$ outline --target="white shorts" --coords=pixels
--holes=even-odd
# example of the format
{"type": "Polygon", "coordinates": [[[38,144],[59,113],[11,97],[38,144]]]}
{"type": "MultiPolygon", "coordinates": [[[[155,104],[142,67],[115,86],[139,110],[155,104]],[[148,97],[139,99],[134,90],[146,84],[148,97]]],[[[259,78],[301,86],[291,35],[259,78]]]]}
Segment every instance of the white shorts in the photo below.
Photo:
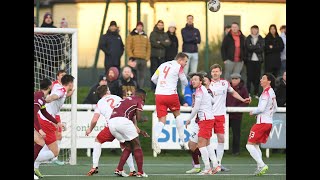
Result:
{"type": "Polygon", "coordinates": [[[195,121],[191,121],[190,126],[190,131],[189,129],[190,136],[189,140],[195,143],[198,143],[198,138],[199,128],[198,123],[195,123],[195,121]]]}
{"type": "Polygon", "coordinates": [[[131,120],[128,119],[124,117],[116,117],[111,119],[108,122],[109,129],[111,133],[117,140],[121,142],[130,141],[139,136],[138,135],[136,128],[131,120]]]}

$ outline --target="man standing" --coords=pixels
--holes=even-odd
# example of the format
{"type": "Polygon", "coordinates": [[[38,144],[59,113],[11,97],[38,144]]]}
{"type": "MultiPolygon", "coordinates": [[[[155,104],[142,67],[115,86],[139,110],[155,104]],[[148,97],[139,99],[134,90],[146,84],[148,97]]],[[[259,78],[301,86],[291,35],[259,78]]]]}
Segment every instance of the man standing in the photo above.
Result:
{"type": "Polygon", "coordinates": [[[137,74],[138,84],[140,88],[143,88],[144,86],[145,75],[147,66],[147,62],[150,58],[151,51],[151,47],[148,36],[147,35],[143,30],[143,23],[139,21],[137,24],[136,28],[132,30],[132,32],[128,35],[126,45],[126,52],[129,58],[133,58],[136,60],[137,64],[137,74]]]}
{"type": "MultiPolygon", "coordinates": [[[[185,67],[184,68],[184,72],[186,75],[190,72],[195,73],[196,71],[197,73],[198,61],[198,48],[197,44],[199,44],[201,43],[201,39],[200,32],[197,28],[195,28],[193,23],[194,19],[193,15],[188,15],[187,18],[187,23],[185,27],[181,29],[181,32],[183,40],[182,51],[188,55],[189,59],[185,67]],[[190,71],[189,70],[190,67],[190,71]]],[[[184,94],[184,92],[185,86],[183,85],[182,84],[181,88],[184,94]]]]}
{"type": "Polygon", "coordinates": [[[179,78],[185,87],[188,83],[186,76],[183,71],[183,67],[187,64],[188,58],[188,54],[187,56],[185,53],[179,52],[174,60],[162,63],[153,75],[151,80],[156,86],[155,96],[157,116],[160,121],[154,125],[153,129],[154,135],[152,140],[154,151],[159,154],[161,150],[158,143],[158,139],[166,122],[166,115],[168,114],[167,110],[168,107],[173,114],[176,120],[176,125],[178,132],[180,140],[180,145],[182,149],[186,149],[186,145],[184,141],[184,121],[180,114],[180,103],[179,98],[177,92],[177,83],[179,78]]]}
{"type": "Polygon", "coordinates": [[[213,110],[214,115],[215,119],[214,127],[214,131],[217,135],[218,140],[217,153],[217,159],[220,167],[224,151],[224,141],[225,125],[226,105],[226,101],[227,93],[229,92],[235,98],[245,103],[249,103],[251,102],[251,98],[242,98],[230,85],[228,81],[220,79],[220,77],[222,73],[222,68],[219,64],[215,64],[210,67],[212,80],[211,78],[211,83],[208,88],[212,91],[214,99],[213,110]]]}
{"type": "Polygon", "coordinates": [[[262,157],[262,153],[259,147],[260,143],[266,143],[272,128],[272,124],[273,114],[276,112],[277,108],[276,96],[274,91],[272,87],[274,87],[275,81],[275,77],[269,73],[265,73],[260,80],[260,84],[263,89],[263,91],[259,99],[258,108],[248,114],[252,115],[251,116],[255,115],[257,120],[256,124],[253,125],[250,131],[246,147],[250,154],[257,163],[257,168],[254,174],[258,176],[265,174],[269,167],[263,162],[262,157]]]}
{"type": "Polygon", "coordinates": [[[115,21],[111,21],[107,33],[102,36],[100,42],[99,47],[105,54],[105,60],[104,64],[105,68],[105,73],[108,72],[109,68],[112,67],[116,67],[120,72],[120,59],[123,53],[124,49],[124,45],[122,41],[121,37],[119,34],[119,30],[115,21]]]}
{"type": "Polygon", "coordinates": [[[231,25],[231,29],[227,35],[224,38],[222,42],[221,51],[222,60],[224,61],[225,66],[225,70],[224,79],[228,81],[230,81],[230,74],[235,73],[241,73],[243,66],[243,61],[245,57],[245,37],[239,29],[239,24],[235,22],[234,21],[231,25]]]}

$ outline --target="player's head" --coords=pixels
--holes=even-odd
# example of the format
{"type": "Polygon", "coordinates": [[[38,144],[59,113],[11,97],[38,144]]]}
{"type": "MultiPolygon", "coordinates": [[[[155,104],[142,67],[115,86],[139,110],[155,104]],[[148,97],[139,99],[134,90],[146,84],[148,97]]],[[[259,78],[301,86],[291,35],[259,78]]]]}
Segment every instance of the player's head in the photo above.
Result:
{"type": "Polygon", "coordinates": [[[47,78],[45,78],[41,80],[40,83],[40,90],[48,91],[49,92],[50,91],[52,86],[52,82],[47,78]]]}
{"type": "Polygon", "coordinates": [[[105,95],[107,95],[111,94],[108,86],[106,85],[100,85],[102,86],[98,86],[97,91],[96,91],[99,98],[101,98],[105,95]]]}
{"type": "Polygon", "coordinates": [[[122,75],[123,79],[127,80],[128,79],[131,77],[132,73],[132,71],[130,67],[126,66],[125,66],[122,71],[122,75]]]}
{"type": "Polygon", "coordinates": [[[193,15],[187,15],[187,24],[192,25],[193,23],[194,18],[193,15]]]}
{"type": "Polygon", "coordinates": [[[260,84],[262,88],[265,88],[271,86],[273,89],[275,86],[275,78],[273,74],[269,73],[264,73],[261,79],[260,80],[260,84]]]}
{"type": "Polygon", "coordinates": [[[218,64],[213,64],[210,68],[211,76],[213,80],[219,80],[221,75],[222,75],[222,67],[218,64]]]}
{"type": "Polygon", "coordinates": [[[140,97],[141,98],[143,102],[145,102],[146,96],[147,95],[145,91],[142,89],[137,89],[135,92],[135,96],[140,97]]]}
{"type": "Polygon", "coordinates": [[[237,22],[233,22],[231,25],[231,31],[235,33],[237,33],[238,32],[240,28],[239,29],[239,24],[237,22]]]}
{"type": "Polygon", "coordinates": [[[209,77],[207,73],[205,73],[204,76],[204,86],[208,89],[211,82],[209,77]]]}
{"type": "Polygon", "coordinates": [[[66,90],[68,91],[73,89],[73,87],[74,77],[71,75],[68,74],[64,75],[61,79],[61,84],[68,89],[66,90]]]}
{"type": "Polygon", "coordinates": [[[175,60],[177,60],[178,64],[180,64],[183,68],[187,63],[189,57],[188,56],[188,55],[182,52],[180,52],[176,55],[175,60]]]}
{"type": "Polygon", "coordinates": [[[61,78],[65,75],[66,75],[66,71],[64,70],[58,70],[57,73],[56,77],[57,75],[57,79],[60,83],[61,82],[61,78]]]}
{"type": "Polygon", "coordinates": [[[197,72],[195,73],[190,73],[189,77],[191,78],[191,84],[193,88],[198,88],[202,86],[200,85],[204,85],[204,74],[202,73],[197,72]]]}

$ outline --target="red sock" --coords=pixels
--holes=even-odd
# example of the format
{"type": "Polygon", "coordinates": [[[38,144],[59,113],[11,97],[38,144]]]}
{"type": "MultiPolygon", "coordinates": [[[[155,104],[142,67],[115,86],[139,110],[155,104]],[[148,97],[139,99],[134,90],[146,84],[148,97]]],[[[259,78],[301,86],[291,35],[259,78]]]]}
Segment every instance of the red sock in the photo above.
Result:
{"type": "Polygon", "coordinates": [[[121,156],[120,159],[117,169],[120,171],[124,170],[123,169],[123,167],[127,160],[131,152],[131,150],[130,150],[126,148],[125,147],[124,151],[123,151],[121,156]]]}
{"type": "Polygon", "coordinates": [[[141,148],[137,149],[134,150],[134,155],[136,163],[137,163],[138,171],[139,172],[143,174],[143,152],[141,148]]]}
{"type": "Polygon", "coordinates": [[[36,159],[37,158],[39,153],[43,147],[44,146],[41,146],[35,143],[34,148],[34,163],[36,159]]]}
{"type": "Polygon", "coordinates": [[[200,164],[199,161],[199,156],[198,152],[200,152],[198,148],[193,152],[192,153],[192,157],[194,164],[198,164],[196,165],[200,164]]]}

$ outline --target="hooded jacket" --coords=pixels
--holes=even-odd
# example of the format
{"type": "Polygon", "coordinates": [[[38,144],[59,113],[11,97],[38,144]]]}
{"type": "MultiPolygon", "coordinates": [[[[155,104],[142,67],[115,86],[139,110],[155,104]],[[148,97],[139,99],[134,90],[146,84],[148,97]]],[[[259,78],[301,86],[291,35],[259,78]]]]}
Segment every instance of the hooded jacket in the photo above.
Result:
{"type": "Polygon", "coordinates": [[[160,30],[159,30],[157,26],[155,25],[153,30],[150,35],[151,51],[151,57],[164,58],[165,56],[165,54],[166,48],[170,46],[171,44],[171,42],[167,33],[164,32],[164,29],[160,30]]]}
{"type": "Polygon", "coordinates": [[[186,26],[185,27],[181,29],[181,32],[183,40],[182,50],[183,52],[192,53],[196,53],[198,52],[198,48],[197,44],[199,44],[201,43],[201,39],[200,32],[197,28],[195,28],[193,24],[191,25],[186,24],[186,26]]]}
{"type": "MultiPolygon", "coordinates": [[[[222,60],[225,61],[227,60],[234,61],[235,47],[235,42],[232,36],[232,34],[231,29],[226,36],[224,38],[222,42],[221,48],[221,52],[222,60]]],[[[245,37],[241,31],[239,29],[240,35],[240,61],[243,61],[245,58],[245,37]]]]}

